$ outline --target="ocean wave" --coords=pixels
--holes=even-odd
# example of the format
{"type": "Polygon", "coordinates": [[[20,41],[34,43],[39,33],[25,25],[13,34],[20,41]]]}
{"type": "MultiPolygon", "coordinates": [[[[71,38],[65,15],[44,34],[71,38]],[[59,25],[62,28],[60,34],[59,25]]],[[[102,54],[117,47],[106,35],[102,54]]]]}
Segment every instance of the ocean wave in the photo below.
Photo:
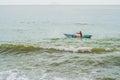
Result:
{"type": "Polygon", "coordinates": [[[109,48],[101,48],[91,47],[87,47],[73,46],[65,46],[51,45],[48,46],[47,44],[47,46],[43,45],[33,45],[35,44],[32,45],[28,44],[30,45],[26,44],[1,44],[0,47],[0,53],[7,52],[26,52],[37,51],[52,52],[57,52],[55,51],[60,52],[69,52],[84,53],[94,53],[107,52],[116,51],[116,49],[112,48],[113,49],[109,48]]]}
{"type": "Polygon", "coordinates": [[[19,44],[1,44],[0,47],[0,51],[10,51],[8,50],[15,51],[34,51],[40,49],[31,45],[27,45],[19,44]]]}
{"type": "Polygon", "coordinates": [[[105,48],[99,48],[89,47],[85,47],[71,46],[49,46],[51,47],[47,47],[45,48],[52,50],[50,49],[56,50],[68,52],[72,52],[83,53],[92,53],[95,52],[93,53],[102,52],[108,52],[115,51],[115,49],[105,48]]]}
{"type": "Polygon", "coordinates": [[[0,72],[0,80],[31,80],[27,78],[24,74],[24,73],[16,69],[12,70],[4,71],[0,72]]]}

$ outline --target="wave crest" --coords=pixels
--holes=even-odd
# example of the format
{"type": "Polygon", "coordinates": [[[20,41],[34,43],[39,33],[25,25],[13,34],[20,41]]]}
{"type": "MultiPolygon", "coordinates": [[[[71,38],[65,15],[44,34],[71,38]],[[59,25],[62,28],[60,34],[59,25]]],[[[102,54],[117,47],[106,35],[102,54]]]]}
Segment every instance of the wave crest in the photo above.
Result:
{"type": "Polygon", "coordinates": [[[105,48],[99,48],[89,47],[85,47],[71,46],[55,46],[51,45],[47,46],[39,45],[31,45],[17,44],[1,44],[0,47],[0,53],[8,51],[6,52],[27,52],[36,51],[40,50],[38,51],[51,52],[59,51],[62,52],[70,52],[85,53],[91,53],[104,52],[108,52],[115,51],[115,49],[105,48]]]}

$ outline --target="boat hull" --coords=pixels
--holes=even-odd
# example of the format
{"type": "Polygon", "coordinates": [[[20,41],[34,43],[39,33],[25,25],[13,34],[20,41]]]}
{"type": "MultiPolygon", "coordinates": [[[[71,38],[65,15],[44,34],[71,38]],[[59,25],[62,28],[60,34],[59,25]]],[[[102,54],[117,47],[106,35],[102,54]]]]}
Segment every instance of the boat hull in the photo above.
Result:
{"type": "MultiPolygon", "coordinates": [[[[66,37],[71,38],[77,38],[76,35],[77,34],[64,34],[66,37]]],[[[85,36],[84,34],[82,38],[91,38],[93,36],[91,35],[85,34],[85,36]]],[[[80,38],[81,38],[81,37],[80,36],[80,38]]]]}

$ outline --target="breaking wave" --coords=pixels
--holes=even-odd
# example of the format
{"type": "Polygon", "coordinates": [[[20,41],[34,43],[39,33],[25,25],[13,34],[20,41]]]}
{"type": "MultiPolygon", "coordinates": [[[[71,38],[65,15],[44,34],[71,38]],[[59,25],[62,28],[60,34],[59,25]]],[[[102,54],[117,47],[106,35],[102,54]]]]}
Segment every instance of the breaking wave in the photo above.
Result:
{"type": "Polygon", "coordinates": [[[85,47],[71,46],[57,46],[53,45],[55,46],[51,45],[50,46],[36,45],[32,45],[18,44],[1,44],[0,47],[0,53],[7,52],[26,52],[37,51],[52,52],[57,52],[55,51],[60,52],[69,52],[84,53],[92,53],[105,52],[109,52],[116,51],[116,49],[112,48],[114,49],[108,48],[103,48],[89,47],[85,47]]]}

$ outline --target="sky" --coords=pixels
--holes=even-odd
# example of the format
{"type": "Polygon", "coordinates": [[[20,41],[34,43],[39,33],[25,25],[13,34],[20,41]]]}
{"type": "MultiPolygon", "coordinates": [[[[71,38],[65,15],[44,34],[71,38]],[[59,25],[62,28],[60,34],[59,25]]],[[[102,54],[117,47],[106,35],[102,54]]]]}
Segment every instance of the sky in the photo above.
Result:
{"type": "Polygon", "coordinates": [[[67,5],[71,4],[75,5],[76,3],[76,5],[81,4],[109,4],[107,5],[111,4],[116,5],[114,4],[120,5],[120,0],[0,0],[0,4],[4,5],[5,3],[5,5],[10,4],[44,4],[42,5],[47,4],[69,4],[67,5]]]}

